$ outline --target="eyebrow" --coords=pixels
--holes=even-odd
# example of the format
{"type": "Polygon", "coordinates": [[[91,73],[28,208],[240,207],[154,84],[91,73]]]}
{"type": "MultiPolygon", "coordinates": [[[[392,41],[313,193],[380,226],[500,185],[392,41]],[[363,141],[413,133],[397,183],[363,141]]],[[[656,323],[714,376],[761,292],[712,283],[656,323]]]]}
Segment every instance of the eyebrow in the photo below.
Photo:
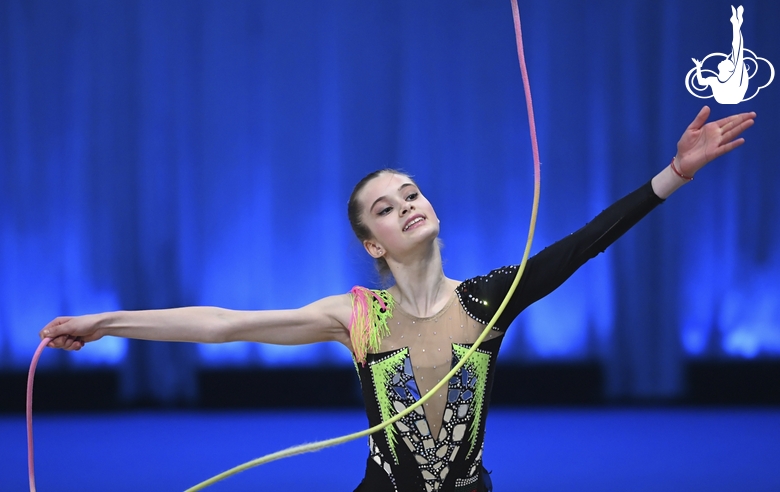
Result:
{"type": "MultiPolygon", "coordinates": [[[[386,195],[383,195],[376,199],[371,206],[369,210],[373,210],[374,206],[379,202],[384,199],[386,199],[386,195]]],[[[409,182],[402,184],[398,189],[399,192],[405,188],[409,186],[416,186],[412,183],[409,182]]]]}

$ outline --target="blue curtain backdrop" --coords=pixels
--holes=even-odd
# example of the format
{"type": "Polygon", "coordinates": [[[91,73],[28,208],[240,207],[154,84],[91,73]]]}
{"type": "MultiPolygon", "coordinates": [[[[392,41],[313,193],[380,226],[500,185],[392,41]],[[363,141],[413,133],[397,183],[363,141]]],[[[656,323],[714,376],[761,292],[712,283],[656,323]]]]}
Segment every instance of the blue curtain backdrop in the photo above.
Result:
{"type": "MultiPolygon", "coordinates": [[[[509,0],[275,2],[263,1],[122,0],[40,1],[2,0],[0,12],[0,370],[20,370],[28,365],[40,327],[57,315],[206,304],[241,309],[292,308],[376,280],[368,258],[350,232],[344,205],[354,183],[373,169],[398,166],[413,174],[441,216],[446,273],[462,279],[520,260],[531,209],[532,162],[522,85],[516,57],[509,0]]],[[[732,107],[694,98],[683,84],[694,58],[731,50],[730,3],[722,0],[520,2],[543,164],[542,203],[534,251],[577,229],[614,200],[642,184],[669,163],[680,135],[705,102],[713,108],[712,120],[740,111],[758,111],[744,146],[712,165],[603,255],[587,265],[562,288],[521,315],[505,342],[503,362],[600,359],[607,369],[608,393],[616,397],[670,397],[683,391],[682,366],[688,357],[768,357],[780,355],[780,165],[780,79],[748,101],[732,107]]],[[[200,366],[350,364],[347,352],[335,344],[295,348],[240,344],[220,346],[138,342],[107,338],[78,353],[46,352],[41,364],[50,370],[112,364],[121,370],[125,398],[194,399],[194,373],[200,366]]],[[[780,68],[780,5],[769,0],[744,2],[744,45],[780,68]]]]}

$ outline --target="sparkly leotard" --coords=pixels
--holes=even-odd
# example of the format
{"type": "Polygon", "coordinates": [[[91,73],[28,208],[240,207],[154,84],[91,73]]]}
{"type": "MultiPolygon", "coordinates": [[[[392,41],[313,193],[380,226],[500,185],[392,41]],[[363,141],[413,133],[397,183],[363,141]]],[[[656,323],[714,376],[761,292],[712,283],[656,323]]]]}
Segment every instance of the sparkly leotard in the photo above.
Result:
{"type": "MultiPolygon", "coordinates": [[[[648,183],[608,208],[582,228],[530,258],[517,290],[486,340],[452,379],[424,405],[401,420],[369,438],[369,455],[364,479],[356,491],[386,492],[491,491],[490,479],[482,465],[483,438],[497,356],[507,327],[523,309],[550,293],[588,260],[604,250],[662,201],[648,183]]],[[[373,321],[378,330],[381,324],[386,330],[379,349],[369,353],[357,364],[369,425],[374,426],[400,412],[421,398],[456,364],[484,329],[508,291],[517,271],[517,265],[491,271],[488,275],[473,278],[459,284],[446,306],[431,318],[418,318],[407,313],[399,306],[385,308],[373,321]]],[[[376,296],[369,294],[369,302],[392,299],[387,291],[373,291],[376,296]]]]}

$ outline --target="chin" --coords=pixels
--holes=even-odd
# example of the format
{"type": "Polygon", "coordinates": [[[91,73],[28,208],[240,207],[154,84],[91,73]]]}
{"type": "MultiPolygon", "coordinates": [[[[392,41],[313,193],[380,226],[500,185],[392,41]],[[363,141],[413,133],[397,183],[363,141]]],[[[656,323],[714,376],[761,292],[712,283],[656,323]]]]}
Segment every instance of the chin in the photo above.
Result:
{"type": "Polygon", "coordinates": [[[432,227],[424,231],[420,231],[424,233],[420,235],[425,241],[430,242],[435,242],[438,240],[440,231],[438,227],[432,227]]]}

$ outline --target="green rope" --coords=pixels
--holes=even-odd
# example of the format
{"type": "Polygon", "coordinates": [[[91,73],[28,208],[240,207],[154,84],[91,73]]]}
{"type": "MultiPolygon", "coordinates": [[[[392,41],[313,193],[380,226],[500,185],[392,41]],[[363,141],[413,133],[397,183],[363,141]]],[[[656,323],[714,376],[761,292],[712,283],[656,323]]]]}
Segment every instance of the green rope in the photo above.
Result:
{"type": "Polygon", "coordinates": [[[487,336],[505,309],[514,293],[524,272],[531,249],[537,220],[540,192],[540,164],[529,85],[523,52],[517,0],[511,0],[513,13],[519,61],[524,83],[534,158],[534,197],[528,236],[522,260],[510,289],[488,324],[472,346],[443,379],[418,401],[393,417],[377,425],[366,430],[335,438],[291,447],[250,461],[221,473],[186,490],[186,492],[195,492],[231,476],[251,468],[281,459],[334,446],[381,431],[398,421],[422,405],[442,388],[461,368],[476,351],[487,336]]]}

